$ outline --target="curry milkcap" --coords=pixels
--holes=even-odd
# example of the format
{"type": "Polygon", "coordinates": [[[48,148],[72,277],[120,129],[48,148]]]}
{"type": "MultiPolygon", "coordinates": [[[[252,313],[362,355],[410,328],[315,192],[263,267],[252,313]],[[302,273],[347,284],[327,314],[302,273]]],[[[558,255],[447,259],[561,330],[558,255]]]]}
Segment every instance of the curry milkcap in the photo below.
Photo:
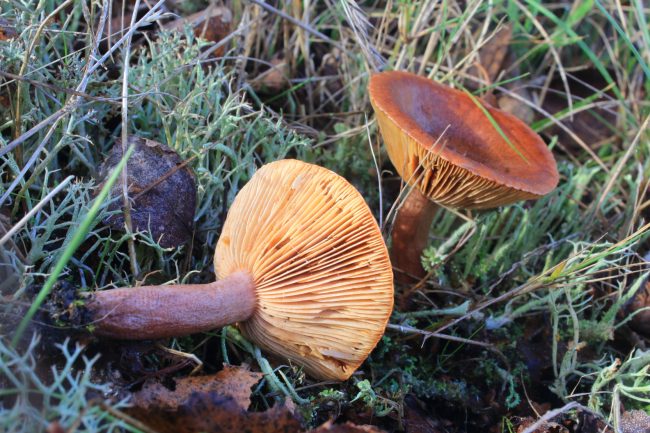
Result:
{"type": "Polygon", "coordinates": [[[297,361],[312,375],[324,378],[345,379],[356,370],[381,338],[393,306],[393,277],[386,247],[376,222],[364,200],[354,187],[341,177],[324,168],[294,160],[271,163],[263,167],[239,193],[229,212],[215,254],[215,266],[219,278],[224,278],[233,272],[244,269],[250,272],[254,279],[258,302],[257,310],[250,319],[240,324],[241,331],[263,348],[297,361]]]}
{"type": "Polygon", "coordinates": [[[228,213],[215,253],[215,266],[219,281],[207,284],[151,286],[97,291],[86,304],[91,314],[96,334],[121,339],[163,338],[205,331],[237,322],[244,334],[264,349],[305,367],[305,371],[316,378],[346,380],[367,357],[382,336],[393,307],[393,275],[386,247],[377,224],[363,198],[345,179],[324,168],[294,160],[282,160],[262,166],[240,191],[228,213]]]}
{"type": "Polygon", "coordinates": [[[390,71],[376,74],[371,77],[369,88],[370,98],[390,159],[402,178],[432,200],[447,207],[471,209],[491,208],[521,200],[537,198],[553,190],[559,178],[554,158],[541,138],[525,124],[514,116],[480,102],[461,91],[444,86],[426,78],[405,72],[390,71]]]}

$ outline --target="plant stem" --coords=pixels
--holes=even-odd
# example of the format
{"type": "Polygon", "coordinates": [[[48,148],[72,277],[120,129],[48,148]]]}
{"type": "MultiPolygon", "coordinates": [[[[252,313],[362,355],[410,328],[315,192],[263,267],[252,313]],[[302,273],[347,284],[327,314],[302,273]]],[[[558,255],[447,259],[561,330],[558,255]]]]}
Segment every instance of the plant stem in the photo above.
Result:
{"type": "Polygon", "coordinates": [[[92,324],[97,335],[119,339],[135,340],[140,339],[154,339],[180,336],[206,331],[248,319],[254,313],[257,303],[253,278],[248,272],[241,271],[232,274],[226,278],[209,284],[154,286],[146,286],[134,288],[122,288],[95,292],[86,305],[91,315],[92,324]]]}
{"type": "Polygon", "coordinates": [[[426,275],[421,263],[421,255],[428,242],[428,235],[436,209],[436,205],[420,192],[417,188],[413,188],[398,211],[392,231],[392,241],[391,258],[395,271],[396,281],[405,284],[417,282],[426,275]]]}

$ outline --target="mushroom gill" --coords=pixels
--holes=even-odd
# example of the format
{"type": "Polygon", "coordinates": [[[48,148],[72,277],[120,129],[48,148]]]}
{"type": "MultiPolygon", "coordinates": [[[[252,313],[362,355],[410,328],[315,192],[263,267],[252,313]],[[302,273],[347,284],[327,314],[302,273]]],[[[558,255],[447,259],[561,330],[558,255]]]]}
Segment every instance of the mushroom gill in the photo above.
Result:
{"type": "Polygon", "coordinates": [[[240,270],[246,270],[252,274],[257,293],[257,307],[251,318],[240,325],[242,332],[263,348],[278,354],[285,354],[304,366],[307,372],[315,376],[345,379],[360,365],[381,338],[393,307],[393,277],[387,251],[376,222],[362,197],[351,185],[329,170],[292,159],[265,165],[238,194],[231,208],[215,253],[215,268],[220,279],[240,270]]]}

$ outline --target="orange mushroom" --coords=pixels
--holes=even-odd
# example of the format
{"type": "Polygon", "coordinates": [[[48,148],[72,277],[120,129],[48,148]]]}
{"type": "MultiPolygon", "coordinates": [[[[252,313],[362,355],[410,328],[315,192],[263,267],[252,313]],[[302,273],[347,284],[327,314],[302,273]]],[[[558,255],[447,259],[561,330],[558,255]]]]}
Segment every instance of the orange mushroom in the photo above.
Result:
{"type": "Polygon", "coordinates": [[[393,307],[393,276],[387,250],[376,222],[361,195],[343,178],[324,168],[294,160],[283,160],[263,166],[240,191],[228,213],[215,253],[215,266],[219,281],[202,285],[173,285],[115,289],[96,292],[87,305],[94,319],[95,331],[98,335],[121,339],[145,339],[177,336],[206,331],[238,321],[242,332],[262,348],[303,365],[308,373],[317,378],[345,380],[359,367],[381,338],[393,307]]]}
{"type": "MultiPolygon", "coordinates": [[[[541,138],[520,120],[513,116],[483,103],[463,92],[444,86],[426,78],[405,72],[391,71],[372,75],[369,86],[370,98],[389,157],[402,179],[413,188],[397,215],[392,234],[392,257],[396,269],[420,279],[424,274],[420,261],[421,253],[427,243],[427,236],[435,211],[432,201],[451,208],[474,209],[493,208],[520,200],[535,199],[552,191],[558,183],[559,176],[554,158],[541,138]]],[[[397,274],[405,281],[404,274],[397,274]]]]}

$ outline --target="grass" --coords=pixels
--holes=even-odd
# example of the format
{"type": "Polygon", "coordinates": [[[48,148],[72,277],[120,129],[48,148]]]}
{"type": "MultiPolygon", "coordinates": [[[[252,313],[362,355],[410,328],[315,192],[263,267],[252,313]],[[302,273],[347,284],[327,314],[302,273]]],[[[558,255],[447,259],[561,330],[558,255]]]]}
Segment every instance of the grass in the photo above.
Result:
{"type": "Polygon", "coordinates": [[[11,341],[11,346],[15,347],[20,340],[28,325],[51,291],[60,275],[77,249],[83,242],[98,214],[103,204],[106,200],[113,185],[117,180],[120,175],[133,151],[133,147],[130,147],[120,162],[107,180],[91,207],[81,221],[80,226],[75,231],[73,236],[62,251],[61,257],[57,262],[55,267],[36,297],[31,304],[29,309],[17,327],[11,341]]]}
{"type": "MultiPolygon", "coordinates": [[[[0,43],[1,72],[24,76],[28,81],[0,75],[0,234],[17,227],[0,252],[0,274],[11,276],[0,287],[4,299],[0,329],[0,430],[41,431],[52,422],[86,431],[135,430],[122,415],[124,400],[87,398],[110,388],[100,361],[83,357],[90,349],[67,342],[55,347],[32,336],[33,327],[15,328],[25,310],[37,312],[43,297],[29,298],[35,287],[45,295],[54,281],[63,279],[87,291],[140,283],[209,281],[213,277],[212,258],[225,213],[238,191],[262,163],[288,157],[319,163],[345,176],[360,190],[384,226],[401,187],[381,143],[365,91],[369,75],[380,68],[408,70],[472,92],[477,99],[490,92],[509,97],[534,115],[533,127],[553,146],[561,175],[560,187],[542,199],[479,213],[438,212],[422,262],[430,273],[423,285],[397,288],[397,307],[391,327],[358,376],[344,384],[314,384],[294,365],[276,367],[234,330],[168,341],[169,347],[197,356],[212,371],[223,361],[254,361],[267,377],[256,393],[258,405],[272,404],[277,395],[293,397],[314,425],[335,413],[333,407],[374,415],[373,422],[395,430],[411,411],[413,397],[427,408],[427,417],[453,419],[453,431],[475,431],[500,424],[503,431],[515,431],[513,416],[531,414],[527,400],[559,406],[576,401],[617,425],[623,407],[650,410],[648,342],[630,331],[625,304],[648,274],[648,194],[650,174],[648,8],[641,2],[588,1],[547,3],[533,0],[481,2],[432,1],[346,2],[275,2],[276,13],[251,2],[225,2],[233,13],[234,33],[222,58],[205,54],[211,43],[196,38],[189,27],[180,33],[151,32],[132,41],[126,122],[122,122],[122,45],[114,36],[109,47],[97,45],[98,21],[108,19],[106,1],[69,2],[13,0],[0,5],[0,17],[9,21],[19,36],[0,43]],[[199,191],[192,244],[164,250],[145,232],[127,234],[111,230],[102,223],[109,213],[106,200],[97,194],[95,181],[100,163],[123,131],[167,144],[190,163],[199,191]],[[495,78],[473,72],[481,51],[502,24],[512,25],[511,53],[495,78]],[[591,125],[607,124],[599,143],[591,143],[573,121],[586,115],[591,125]],[[280,58],[288,66],[281,70],[284,87],[276,89],[260,77],[280,58]],[[586,71],[598,76],[603,86],[591,82],[585,95],[574,88],[575,78],[586,71]],[[43,376],[36,361],[40,349],[56,353],[52,371],[43,376]],[[71,174],[76,180],[55,196],[47,195],[71,174]],[[23,224],[15,225],[36,206],[42,207],[23,224]],[[481,407],[497,407],[486,418],[479,417],[481,407]],[[557,110],[548,103],[553,97],[563,102],[557,110]],[[432,332],[457,339],[431,339],[432,332]],[[133,259],[140,273],[131,272],[133,259]]],[[[166,18],[156,9],[140,25],[154,30],[166,18]]],[[[200,10],[208,2],[194,1],[179,13],[200,10]]],[[[152,370],[168,365],[160,357],[147,359],[152,370]]]]}
{"type": "MultiPolygon", "coordinates": [[[[62,426],[75,427],[75,431],[86,432],[115,431],[119,429],[126,431],[138,431],[103,407],[109,401],[96,397],[111,392],[110,385],[96,383],[92,379],[93,367],[99,357],[89,359],[84,356],[84,346],[74,345],[67,340],[52,349],[60,353],[63,362],[49,371],[49,380],[45,381],[38,362],[33,355],[39,342],[35,336],[20,353],[0,343],[0,370],[7,385],[2,387],[1,396],[4,401],[13,401],[12,405],[3,405],[2,412],[3,418],[2,423],[3,431],[10,432],[45,431],[55,421],[62,426]],[[34,404],[34,396],[40,396],[40,405],[34,404]]],[[[108,403],[117,410],[126,407],[127,403],[125,399],[108,403]]]]}

